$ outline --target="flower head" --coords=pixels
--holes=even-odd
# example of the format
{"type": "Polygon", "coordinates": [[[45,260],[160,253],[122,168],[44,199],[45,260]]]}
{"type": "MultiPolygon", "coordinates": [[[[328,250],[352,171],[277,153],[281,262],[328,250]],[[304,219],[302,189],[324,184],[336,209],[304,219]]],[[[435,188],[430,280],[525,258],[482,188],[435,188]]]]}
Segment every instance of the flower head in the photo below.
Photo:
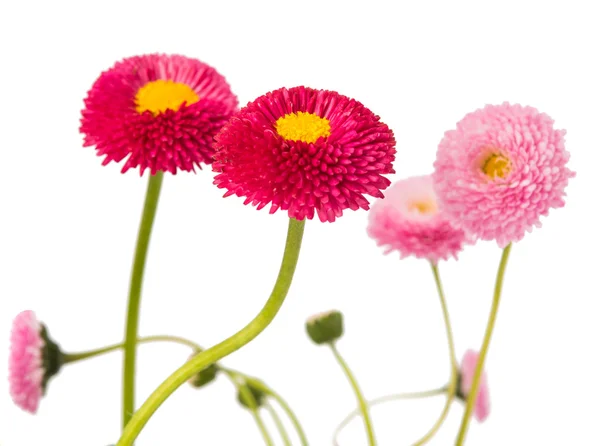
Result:
{"type": "Polygon", "coordinates": [[[402,258],[412,255],[418,258],[424,258],[434,262],[452,257],[456,258],[457,254],[470,239],[464,231],[451,222],[440,208],[433,186],[433,180],[431,176],[421,176],[405,179],[395,183],[387,190],[385,199],[377,200],[369,212],[369,221],[367,232],[376,241],[377,245],[385,247],[385,254],[397,250],[402,258]]]}
{"type": "Polygon", "coordinates": [[[442,206],[449,216],[468,232],[484,240],[496,240],[501,247],[520,239],[535,226],[541,226],[540,216],[547,215],[550,209],[564,206],[564,190],[574,173],[566,167],[569,155],[564,146],[564,131],[553,129],[553,119],[533,108],[505,103],[497,106],[489,105],[465,116],[457,125],[456,130],[447,131],[438,148],[434,177],[436,191],[442,206]]]}
{"type": "Polygon", "coordinates": [[[317,344],[331,343],[342,337],[344,331],[343,320],[343,314],[336,310],[332,310],[311,316],[306,323],[306,330],[311,340],[317,344]]]}
{"type": "Polygon", "coordinates": [[[278,89],[260,97],[246,106],[226,124],[216,137],[214,171],[218,173],[214,182],[218,187],[227,189],[225,196],[235,195],[246,197],[245,204],[251,204],[260,209],[269,204],[271,214],[279,209],[286,210],[290,218],[311,220],[316,212],[321,221],[334,221],[346,209],[369,209],[369,204],[364,195],[383,197],[382,192],[391,182],[381,175],[393,173],[392,163],[395,155],[395,140],[392,131],[361,103],[332,91],[319,90],[303,87],[278,89]]]}
{"type": "Polygon", "coordinates": [[[80,130],[85,135],[84,146],[95,146],[98,156],[104,156],[103,165],[112,161],[119,162],[126,158],[122,171],[138,167],[142,174],[146,168],[153,174],[159,171],[192,171],[202,163],[208,164],[212,162],[214,136],[237,108],[237,99],[223,77],[213,68],[197,60],[178,55],[152,54],[127,58],[101,74],[92,87],[85,101],[80,130]]]}
{"type": "MultiPolygon", "coordinates": [[[[478,360],[479,354],[472,350],[468,350],[463,357],[460,369],[460,385],[458,391],[458,397],[464,400],[467,398],[471,389],[473,378],[478,360]]],[[[475,400],[474,415],[478,422],[482,422],[486,420],[490,412],[490,398],[486,375],[484,371],[480,378],[479,389],[475,400]]]]}
{"type": "Polygon", "coordinates": [[[27,310],[17,315],[13,323],[10,342],[9,373],[10,394],[16,405],[28,412],[33,413],[37,411],[41,398],[44,394],[49,379],[58,372],[63,362],[63,356],[59,348],[49,337],[45,326],[38,321],[33,311],[27,310]]]}

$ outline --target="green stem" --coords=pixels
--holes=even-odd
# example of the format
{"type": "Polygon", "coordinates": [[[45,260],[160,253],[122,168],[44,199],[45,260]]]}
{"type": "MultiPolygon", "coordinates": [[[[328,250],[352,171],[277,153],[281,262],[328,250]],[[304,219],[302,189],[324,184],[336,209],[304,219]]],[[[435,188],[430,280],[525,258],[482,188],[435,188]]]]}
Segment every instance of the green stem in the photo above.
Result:
{"type": "Polygon", "coordinates": [[[249,388],[246,382],[240,382],[237,377],[243,377],[243,374],[226,368],[220,368],[229,378],[241,395],[243,399],[249,403],[249,410],[251,413],[267,446],[273,446],[274,444],[272,439],[260,414],[258,404],[253,394],[249,388]]]}
{"type": "MultiPolygon", "coordinates": [[[[403,393],[383,396],[369,401],[367,403],[370,408],[381,404],[398,400],[417,399],[438,396],[447,392],[447,386],[426,391],[403,393]]],[[[333,441],[334,446],[338,445],[338,439],[339,435],[346,426],[357,416],[361,414],[360,409],[355,409],[354,411],[347,415],[345,419],[341,422],[334,432],[333,441]]]]}
{"type": "Polygon", "coordinates": [[[195,374],[247,344],[260,334],[274,319],[282,305],[290,287],[298,260],[304,228],[304,221],[290,219],[285,249],[282,262],[277,280],[270,296],[260,313],[247,325],[237,333],[220,343],[197,355],[183,365],[170,376],[154,391],[133,416],[123,431],[117,446],[131,446],[152,415],[171,394],[195,374]]]}
{"type": "Polygon", "coordinates": [[[335,357],[345,373],[355,394],[360,412],[362,416],[368,440],[370,446],[374,446],[376,443],[372,422],[369,415],[368,404],[361,391],[357,381],[348,365],[339,352],[333,342],[330,346],[335,357]]]}
{"type": "MultiPolygon", "coordinates": [[[[64,363],[70,363],[90,358],[107,353],[118,350],[124,347],[124,343],[119,343],[117,344],[113,344],[105,347],[84,352],[72,353],[64,354],[64,363]]],[[[177,343],[188,346],[197,351],[202,351],[202,347],[190,340],[178,336],[160,335],[155,335],[153,336],[149,336],[138,338],[137,343],[140,344],[155,342],[170,342],[177,343]]]]}
{"type": "Polygon", "coordinates": [[[292,446],[291,440],[281,419],[271,404],[267,401],[265,401],[264,404],[267,410],[270,414],[273,420],[282,439],[285,446],[292,446]]]}
{"type": "Polygon", "coordinates": [[[123,428],[127,425],[135,409],[135,381],[136,345],[138,336],[139,314],[142,284],[149,242],[155,217],[163,179],[163,174],[159,171],[154,175],[150,175],[148,183],[145,201],[139,228],[137,242],[131,276],[126,322],[124,353],[123,380],[122,414],[123,428]]]}
{"type": "Polygon", "coordinates": [[[436,285],[441,305],[444,321],[449,351],[450,365],[450,379],[447,391],[446,401],[441,413],[434,424],[427,433],[414,444],[414,446],[420,446],[426,444],[438,431],[443,424],[450,410],[453,401],[456,394],[458,378],[458,367],[450,319],[446,301],[437,264],[431,262],[431,267],[436,285]]]}
{"type": "Polygon", "coordinates": [[[492,305],[482,345],[480,351],[471,386],[467,398],[466,407],[464,412],[456,442],[456,446],[462,446],[465,440],[479,387],[480,381],[496,320],[501,294],[506,267],[512,244],[509,244],[504,248],[498,270],[496,280],[492,305]]]}
{"type": "Polygon", "coordinates": [[[308,441],[305,433],[297,417],[287,402],[284,400],[282,396],[277,393],[260,380],[244,375],[239,372],[235,372],[244,378],[250,384],[274,399],[280,406],[289,418],[293,425],[300,439],[302,446],[308,446],[308,441]]]}

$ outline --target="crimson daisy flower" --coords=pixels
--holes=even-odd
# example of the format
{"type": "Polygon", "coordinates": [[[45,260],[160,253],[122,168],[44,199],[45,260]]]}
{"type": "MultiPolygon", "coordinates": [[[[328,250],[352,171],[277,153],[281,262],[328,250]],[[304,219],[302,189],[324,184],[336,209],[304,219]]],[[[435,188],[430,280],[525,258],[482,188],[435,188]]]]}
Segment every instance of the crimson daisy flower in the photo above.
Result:
{"type": "Polygon", "coordinates": [[[212,162],[214,136],[237,109],[237,99],[222,75],[213,68],[198,60],[178,55],[151,54],[127,58],[101,74],[89,91],[82,114],[80,131],[84,134],[84,146],[95,146],[98,156],[104,156],[103,165],[112,161],[119,162],[126,158],[122,171],[139,167],[142,174],[148,168],[153,174],[159,171],[168,171],[175,174],[177,170],[192,171],[202,163],[208,164],[212,162]]]}
{"type": "Polygon", "coordinates": [[[290,218],[311,220],[316,212],[321,221],[333,222],[346,209],[370,209],[365,195],[383,197],[382,190],[388,187],[391,182],[382,175],[394,173],[392,165],[395,155],[395,141],[393,133],[379,118],[359,102],[332,91],[319,90],[302,87],[283,88],[266,94],[250,103],[228,121],[216,137],[213,169],[217,174],[214,183],[220,188],[228,189],[224,196],[235,195],[246,198],[245,204],[251,204],[260,209],[271,203],[270,214],[279,209],[286,210],[290,218]]]}

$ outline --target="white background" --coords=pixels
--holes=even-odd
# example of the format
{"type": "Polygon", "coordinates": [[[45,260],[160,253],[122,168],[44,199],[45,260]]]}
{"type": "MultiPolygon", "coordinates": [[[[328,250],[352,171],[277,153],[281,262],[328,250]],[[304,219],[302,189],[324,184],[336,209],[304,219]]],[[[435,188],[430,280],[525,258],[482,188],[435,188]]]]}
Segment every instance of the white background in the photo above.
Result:
{"type": "MultiPolygon", "coordinates": [[[[552,212],[542,225],[513,248],[497,329],[487,363],[492,399],[492,414],[485,424],[471,423],[468,445],[597,445],[600,394],[598,256],[600,241],[597,221],[600,111],[600,68],[598,64],[600,30],[594,2],[507,1],[499,2],[199,1],[102,1],[3,2],[0,7],[1,87],[0,264],[0,369],[5,370],[11,320],[19,310],[34,309],[66,351],[80,351],[121,340],[129,271],[146,181],[132,171],[123,176],[118,165],[102,167],[92,148],[83,149],[78,129],[82,100],[99,73],[123,57],[150,52],[179,53],[209,62],[225,75],[243,104],[279,86],[303,85],[332,89],[362,101],[394,129],[399,144],[395,178],[430,172],[439,140],[465,114],[488,103],[510,101],[534,106],[555,118],[557,127],[566,129],[572,169],[578,172],[568,189],[567,208],[552,212]]],[[[335,224],[308,223],[299,266],[289,298],[273,324],[255,342],[222,362],[260,377],[284,395],[300,416],[313,445],[329,445],[333,428],[355,404],[351,390],[329,351],[310,344],[304,332],[304,321],[310,314],[337,307],[345,313],[347,334],[339,344],[368,396],[443,386],[449,372],[441,312],[427,263],[384,255],[365,234],[367,212],[348,213],[335,224]]],[[[148,262],[141,318],[141,334],[179,334],[209,346],[234,333],[253,317],[267,298],[278,270],[286,228],[286,215],[258,212],[213,186],[210,168],[195,174],[166,175],[148,262]]],[[[121,355],[117,353],[66,368],[52,383],[36,417],[18,410],[10,401],[6,385],[0,386],[0,445],[103,446],[118,439],[120,418],[121,355]]],[[[251,417],[236,404],[231,384],[223,378],[200,392],[185,386],[160,409],[136,443],[140,446],[191,445],[261,445],[261,439],[251,417]]],[[[459,261],[441,265],[460,357],[467,348],[479,348],[488,312],[500,250],[492,243],[481,243],[463,253],[459,261]]],[[[372,410],[380,445],[408,445],[428,429],[444,404],[442,398],[393,405],[372,410]]],[[[187,358],[186,348],[159,344],[140,348],[138,402],[187,358]]],[[[463,407],[457,403],[433,446],[453,443],[463,407]]],[[[342,446],[366,444],[359,421],[342,438],[342,446]]]]}

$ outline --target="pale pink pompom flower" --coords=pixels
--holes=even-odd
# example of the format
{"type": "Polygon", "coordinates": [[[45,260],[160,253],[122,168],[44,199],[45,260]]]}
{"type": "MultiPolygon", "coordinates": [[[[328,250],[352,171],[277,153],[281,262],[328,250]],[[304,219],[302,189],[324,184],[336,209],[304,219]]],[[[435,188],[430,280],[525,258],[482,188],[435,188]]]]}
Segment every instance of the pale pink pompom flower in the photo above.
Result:
{"type": "Polygon", "coordinates": [[[41,334],[42,328],[33,311],[28,310],[20,313],[14,320],[10,339],[11,343],[9,365],[9,374],[10,394],[15,404],[24,410],[32,413],[36,412],[43,393],[43,380],[44,376],[43,359],[43,349],[45,344],[41,334]]]}
{"type": "Polygon", "coordinates": [[[409,178],[396,182],[386,191],[385,198],[376,200],[369,212],[368,234],[375,240],[378,246],[384,247],[386,254],[397,250],[402,258],[413,255],[418,258],[424,258],[436,263],[440,260],[446,260],[451,257],[455,258],[465,244],[470,242],[470,237],[461,229],[451,222],[440,208],[433,186],[432,176],[428,175],[409,178]]]}
{"type": "MultiPolygon", "coordinates": [[[[468,398],[469,393],[471,390],[472,383],[479,355],[475,350],[468,350],[463,357],[460,369],[460,382],[459,397],[464,399],[468,398]]],[[[490,397],[486,374],[483,372],[480,379],[478,392],[475,401],[474,412],[473,412],[475,419],[479,422],[485,421],[489,415],[490,411],[490,397]]]]}
{"type": "Polygon", "coordinates": [[[564,145],[565,131],[554,129],[552,119],[534,108],[504,103],[500,105],[490,105],[466,115],[457,125],[456,129],[447,131],[439,145],[435,164],[434,183],[441,205],[451,218],[468,232],[483,240],[496,240],[501,247],[520,240],[535,227],[541,226],[540,217],[548,215],[550,209],[564,206],[565,189],[569,181],[575,174],[566,167],[569,157],[564,145]]]}
{"type": "Polygon", "coordinates": [[[41,399],[45,393],[48,380],[58,372],[64,361],[64,356],[59,347],[50,338],[44,325],[38,321],[34,312],[29,309],[18,314],[14,319],[10,339],[9,372],[9,389],[11,397],[16,405],[27,412],[36,413],[41,399]]]}

